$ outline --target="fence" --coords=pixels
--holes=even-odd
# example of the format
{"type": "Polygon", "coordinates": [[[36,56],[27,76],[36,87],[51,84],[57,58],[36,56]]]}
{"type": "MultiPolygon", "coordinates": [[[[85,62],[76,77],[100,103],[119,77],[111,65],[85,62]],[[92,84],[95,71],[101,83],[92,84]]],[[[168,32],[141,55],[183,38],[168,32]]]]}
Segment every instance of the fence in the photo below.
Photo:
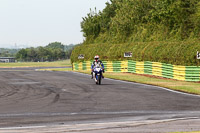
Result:
{"type": "MultiPolygon", "coordinates": [[[[141,62],[129,60],[127,61],[103,61],[103,62],[105,69],[106,72],[126,72],[140,74],[145,74],[157,76],[166,78],[179,80],[186,81],[200,81],[200,67],[196,66],[181,66],[168,64],[156,62],[152,62],[148,61],[141,62]]],[[[77,63],[73,63],[73,70],[91,70],[91,67],[92,61],[82,61],[84,62],[77,63]]]]}

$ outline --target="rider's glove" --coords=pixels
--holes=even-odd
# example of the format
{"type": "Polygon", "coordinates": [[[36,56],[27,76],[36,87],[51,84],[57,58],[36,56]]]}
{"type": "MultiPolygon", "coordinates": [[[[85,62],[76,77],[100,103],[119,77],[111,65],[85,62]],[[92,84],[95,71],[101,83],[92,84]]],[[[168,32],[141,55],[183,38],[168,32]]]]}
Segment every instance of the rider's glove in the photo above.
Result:
{"type": "Polygon", "coordinates": [[[103,74],[105,72],[103,67],[103,74]]]}

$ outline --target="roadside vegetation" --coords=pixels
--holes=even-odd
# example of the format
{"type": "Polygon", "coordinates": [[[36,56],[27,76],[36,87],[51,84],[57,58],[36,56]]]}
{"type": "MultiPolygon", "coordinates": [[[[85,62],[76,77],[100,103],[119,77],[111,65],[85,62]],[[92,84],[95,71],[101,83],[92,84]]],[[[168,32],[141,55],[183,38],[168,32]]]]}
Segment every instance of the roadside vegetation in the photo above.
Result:
{"type": "MultiPolygon", "coordinates": [[[[141,75],[129,73],[104,73],[104,76],[107,78],[115,79],[120,80],[134,82],[147,84],[152,85],[168,88],[169,89],[178,91],[187,93],[200,95],[200,84],[198,83],[192,82],[180,81],[169,79],[162,78],[156,77],[152,77],[144,75],[141,75]]],[[[77,71],[83,73],[89,74],[92,72],[86,71],[77,71]]]]}
{"type": "Polygon", "coordinates": [[[145,61],[159,62],[164,63],[176,65],[191,66],[199,66],[200,64],[200,60],[196,60],[196,55],[199,48],[199,52],[200,50],[200,42],[198,41],[192,41],[186,40],[188,41],[174,42],[137,42],[133,43],[115,44],[97,44],[99,45],[94,44],[80,45],[76,47],[75,48],[72,53],[71,57],[71,61],[74,62],[79,62],[84,60],[86,61],[93,60],[94,55],[98,54],[99,55],[101,60],[108,60],[113,61],[117,60],[119,61],[124,60],[145,61]],[[132,52],[133,54],[131,58],[125,58],[124,56],[124,52],[132,52]],[[84,55],[84,59],[78,60],[78,56],[79,54],[83,54],[84,55]]]}
{"type": "Polygon", "coordinates": [[[49,68],[47,69],[41,69],[38,71],[72,71],[72,68],[49,68]]]}
{"type": "MultiPolygon", "coordinates": [[[[145,75],[141,75],[129,73],[111,73],[108,72],[104,73],[105,78],[109,78],[119,80],[134,82],[146,84],[158,86],[167,88],[169,89],[178,91],[193,94],[200,95],[200,83],[192,82],[180,81],[169,79],[162,78],[158,77],[153,77],[145,75]]],[[[49,69],[39,69],[42,71],[72,71],[72,68],[51,68],[49,69]]],[[[79,72],[91,75],[90,74],[92,73],[90,71],[86,71],[80,70],[82,71],[77,71],[75,72],[79,72]]]]}
{"type": "Polygon", "coordinates": [[[99,54],[102,60],[126,60],[123,56],[124,52],[133,52],[133,57],[129,60],[142,61],[149,61],[167,63],[177,65],[191,65],[198,66],[200,65],[200,61],[196,59],[196,55],[197,51],[200,51],[200,24],[200,0],[129,0],[112,0],[106,3],[106,7],[101,11],[91,10],[83,20],[81,24],[82,31],[85,38],[83,44],[78,46],[72,51],[71,62],[78,62],[78,55],[82,53],[85,57],[84,60],[92,60],[95,54],[99,54]]]}
{"type": "MultiPolygon", "coordinates": [[[[176,65],[189,66],[200,66],[200,61],[196,57],[197,51],[200,51],[200,0],[109,0],[111,1],[106,3],[106,7],[101,11],[91,10],[83,20],[81,24],[82,31],[85,38],[83,44],[76,46],[72,52],[71,58],[71,62],[77,62],[93,60],[94,55],[98,54],[101,60],[110,61],[123,60],[146,61],[158,62],[176,65]],[[132,52],[132,57],[128,58],[124,58],[124,52],[132,52]],[[84,59],[77,59],[80,54],[84,55],[84,59]]],[[[105,77],[141,83],[154,85],[163,87],[178,91],[200,95],[200,90],[199,83],[191,82],[179,81],[155,77],[126,73],[105,73],[105,77]]],[[[90,72],[80,71],[79,72],[90,74],[90,72]]]]}
{"type": "Polygon", "coordinates": [[[173,132],[176,133],[200,133],[200,131],[195,131],[197,132],[173,132]]]}

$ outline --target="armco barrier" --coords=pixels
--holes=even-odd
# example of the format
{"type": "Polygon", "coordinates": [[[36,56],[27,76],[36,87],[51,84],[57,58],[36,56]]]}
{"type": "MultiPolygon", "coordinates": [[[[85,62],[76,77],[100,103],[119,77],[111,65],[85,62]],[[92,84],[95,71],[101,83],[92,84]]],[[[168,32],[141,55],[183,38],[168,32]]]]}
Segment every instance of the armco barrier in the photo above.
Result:
{"type": "MultiPolygon", "coordinates": [[[[179,80],[186,81],[200,81],[200,67],[196,66],[182,66],[167,64],[163,63],[146,61],[142,62],[141,62],[129,60],[125,61],[103,61],[103,62],[105,69],[106,72],[125,72],[141,74],[145,74],[157,76],[166,78],[179,80]]],[[[73,64],[73,70],[87,70],[87,71],[91,70],[91,67],[92,61],[82,61],[84,62],[74,63],[73,64]]]]}

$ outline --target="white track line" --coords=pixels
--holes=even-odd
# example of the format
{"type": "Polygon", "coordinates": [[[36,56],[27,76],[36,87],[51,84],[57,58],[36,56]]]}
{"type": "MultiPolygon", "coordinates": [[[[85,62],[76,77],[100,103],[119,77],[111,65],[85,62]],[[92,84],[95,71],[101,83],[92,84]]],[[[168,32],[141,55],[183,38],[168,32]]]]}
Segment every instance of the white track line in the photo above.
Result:
{"type": "Polygon", "coordinates": [[[31,126],[17,127],[12,127],[0,128],[0,132],[2,130],[31,130],[35,129],[39,130],[42,129],[47,128],[47,130],[51,129],[55,129],[54,130],[59,128],[61,129],[65,128],[69,131],[74,131],[91,130],[95,130],[111,128],[119,128],[136,126],[140,125],[144,125],[161,123],[166,122],[179,121],[183,120],[200,119],[197,117],[187,117],[185,118],[170,119],[158,120],[153,120],[135,121],[130,121],[114,122],[110,122],[92,123],[78,124],[54,125],[35,126],[31,126]]]}
{"type": "MultiPolygon", "coordinates": [[[[175,93],[184,95],[189,96],[197,97],[200,98],[200,95],[191,94],[178,91],[173,90],[166,88],[158,86],[145,84],[133,82],[129,81],[131,82],[127,81],[119,80],[109,78],[105,78],[105,79],[119,82],[132,84],[137,85],[141,85],[149,87],[153,87],[157,89],[160,89],[175,93]]],[[[81,75],[90,76],[90,75],[82,73],[70,71],[67,72],[70,72],[81,75]]]]}

